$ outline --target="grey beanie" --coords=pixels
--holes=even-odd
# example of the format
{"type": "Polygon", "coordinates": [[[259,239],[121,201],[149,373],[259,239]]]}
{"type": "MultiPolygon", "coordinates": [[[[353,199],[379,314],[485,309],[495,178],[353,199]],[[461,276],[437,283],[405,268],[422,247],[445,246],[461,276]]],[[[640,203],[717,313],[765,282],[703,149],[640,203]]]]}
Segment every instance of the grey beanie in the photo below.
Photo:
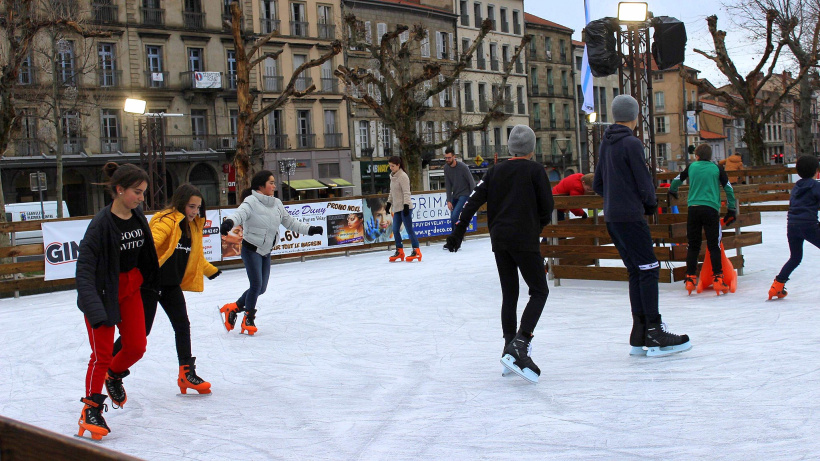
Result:
{"type": "Polygon", "coordinates": [[[534,131],[529,127],[525,125],[517,125],[511,130],[508,141],[508,148],[511,155],[518,156],[523,156],[534,152],[535,148],[536,140],[534,131]]]}
{"type": "Polygon", "coordinates": [[[622,94],[613,99],[611,107],[615,123],[616,122],[630,122],[637,119],[639,111],[639,105],[635,98],[630,95],[622,94]]]}

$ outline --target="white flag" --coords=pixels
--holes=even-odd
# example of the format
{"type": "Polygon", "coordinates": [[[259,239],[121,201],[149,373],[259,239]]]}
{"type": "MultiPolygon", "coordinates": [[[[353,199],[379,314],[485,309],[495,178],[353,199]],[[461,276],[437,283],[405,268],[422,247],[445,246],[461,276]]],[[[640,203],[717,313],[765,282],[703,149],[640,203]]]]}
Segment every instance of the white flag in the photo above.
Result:
{"type": "MultiPolygon", "coordinates": [[[[583,98],[582,110],[588,114],[595,111],[594,105],[593,82],[593,77],[589,66],[588,55],[588,48],[585,46],[582,63],[581,74],[581,83],[583,98]]],[[[588,24],[590,20],[590,16],[588,0],[584,0],[585,18],[585,24],[588,24]]]]}

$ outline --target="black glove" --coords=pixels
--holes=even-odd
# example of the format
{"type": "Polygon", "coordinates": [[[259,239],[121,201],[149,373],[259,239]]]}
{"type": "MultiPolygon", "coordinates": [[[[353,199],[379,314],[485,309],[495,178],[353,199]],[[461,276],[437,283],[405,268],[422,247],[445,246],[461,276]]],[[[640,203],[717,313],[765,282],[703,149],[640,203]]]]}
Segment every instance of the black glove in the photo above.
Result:
{"type": "Polygon", "coordinates": [[[220,231],[221,235],[226,236],[233,229],[234,225],[233,221],[230,219],[226,219],[221,223],[220,227],[220,231]]]}
{"type": "Polygon", "coordinates": [[[584,210],[581,216],[581,219],[587,219],[588,217],[588,215],[584,210]]]}
{"type": "Polygon", "coordinates": [[[308,235],[310,236],[317,235],[322,235],[323,233],[323,228],[319,226],[310,226],[308,231],[308,235]]]}
{"type": "Polygon", "coordinates": [[[725,226],[729,226],[731,224],[735,221],[736,221],[737,215],[737,210],[733,209],[728,209],[726,214],[724,217],[724,224],[725,226]]]}
{"type": "Polygon", "coordinates": [[[467,229],[468,228],[460,223],[457,223],[452,232],[447,238],[444,248],[451,252],[457,252],[460,248],[462,242],[467,229]]]}
{"type": "Polygon", "coordinates": [[[670,196],[673,197],[677,200],[679,198],[679,194],[678,191],[674,191],[670,190],[666,193],[670,196]]]}
{"type": "Polygon", "coordinates": [[[405,216],[409,216],[410,214],[410,206],[406,204],[405,204],[403,208],[403,215],[405,216]]]}
{"type": "Polygon", "coordinates": [[[392,204],[388,203],[385,206],[385,212],[389,214],[390,213],[391,205],[392,204]]]}
{"type": "Polygon", "coordinates": [[[644,204],[644,215],[654,215],[657,211],[657,204],[649,205],[644,204]]]}
{"type": "Polygon", "coordinates": [[[222,271],[218,269],[217,272],[207,278],[210,280],[214,280],[217,277],[222,274],[222,271]]]}

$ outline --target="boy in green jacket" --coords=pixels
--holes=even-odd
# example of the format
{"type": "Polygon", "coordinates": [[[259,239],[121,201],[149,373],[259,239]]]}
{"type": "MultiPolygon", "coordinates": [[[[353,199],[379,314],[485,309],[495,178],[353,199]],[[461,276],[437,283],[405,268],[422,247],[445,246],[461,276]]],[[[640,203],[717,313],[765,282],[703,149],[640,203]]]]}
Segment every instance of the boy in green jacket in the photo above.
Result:
{"type": "Polygon", "coordinates": [[[687,229],[688,246],[685,285],[690,294],[697,285],[697,276],[698,258],[702,241],[702,233],[705,231],[714,276],[713,285],[717,292],[728,293],[729,287],[724,282],[722,267],[722,253],[720,247],[721,230],[720,219],[720,209],[721,205],[720,188],[722,187],[726,193],[728,210],[723,223],[728,226],[737,218],[736,202],[732,186],[724,169],[711,162],[713,149],[707,144],[700,144],[694,152],[698,160],[691,164],[672,181],[669,194],[676,198],[678,189],[682,182],[688,179],[689,183],[687,229]]]}

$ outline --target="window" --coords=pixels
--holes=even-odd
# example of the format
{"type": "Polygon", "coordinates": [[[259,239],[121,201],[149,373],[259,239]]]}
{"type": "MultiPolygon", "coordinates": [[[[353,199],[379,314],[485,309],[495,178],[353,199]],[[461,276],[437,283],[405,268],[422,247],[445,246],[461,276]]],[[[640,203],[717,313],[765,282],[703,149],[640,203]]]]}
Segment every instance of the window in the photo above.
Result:
{"type": "Polygon", "coordinates": [[[566,43],[564,39],[560,39],[559,42],[559,48],[562,61],[566,61],[566,43]]]}
{"type": "Polygon", "coordinates": [[[34,83],[34,71],[32,58],[30,54],[22,61],[20,68],[18,76],[18,83],[21,85],[29,85],[34,83]]]}
{"type": "MultiPolygon", "coordinates": [[[[430,34],[429,30],[425,30],[425,36],[422,40],[420,46],[420,52],[422,57],[430,57],[430,34]]],[[[439,58],[441,51],[439,48],[439,58]]]]}
{"type": "Polygon", "coordinates": [[[654,93],[655,97],[655,108],[658,109],[663,109],[665,106],[665,100],[664,93],[663,91],[659,91],[654,93]]]}
{"type": "Polygon", "coordinates": [[[576,56],[576,69],[577,71],[581,71],[583,63],[583,59],[582,56],[576,56]]]}
{"type": "Polygon", "coordinates": [[[514,28],[514,34],[517,35],[521,35],[521,31],[520,16],[519,11],[515,10],[513,10],[512,16],[512,20],[514,28]]]}
{"type": "Polygon", "coordinates": [[[377,33],[378,43],[380,46],[383,37],[387,32],[387,24],[385,23],[377,23],[377,33]]]}
{"type": "Polygon", "coordinates": [[[61,127],[63,135],[63,143],[64,141],[63,152],[66,153],[71,154],[80,152],[82,150],[81,127],[81,122],[79,113],[75,111],[65,111],[61,117],[61,127]]]}
{"type": "Polygon", "coordinates": [[[469,26],[468,6],[468,2],[465,0],[459,0],[459,12],[461,17],[461,21],[460,25],[465,26],[469,26]]]}
{"type": "MultiPolygon", "coordinates": [[[[331,6],[325,5],[318,5],[318,35],[320,39],[331,39],[335,37],[335,29],[331,6]]],[[[372,39],[372,35],[369,23],[366,25],[368,37],[368,44],[372,39]]]]}
{"type": "Polygon", "coordinates": [[[666,118],[667,117],[661,116],[659,117],[655,117],[656,134],[657,133],[667,133],[666,118]]]}
{"type": "Polygon", "coordinates": [[[98,45],[99,69],[99,83],[100,87],[112,87],[117,86],[118,80],[116,73],[115,50],[115,44],[111,43],[101,43],[98,45]]]}
{"type": "Polygon", "coordinates": [[[337,178],[341,176],[340,171],[340,165],[337,161],[337,163],[319,163],[318,166],[319,178],[337,178]]]}
{"type": "Polygon", "coordinates": [[[602,105],[598,106],[602,108],[606,108],[608,107],[607,102],[606,88],[604,87],[599,87],[600,95],[600,104],[602,105]]]}
{"type": "Polygon", "coordinates": [[[297,122],[298,146],[301,148],[313,147],[313,133],[311,121],[311,115],[310,110],[297,110],[297,122]]]}
{"type": "MultiPolygon", "coordinates": [[[[425,93],[429,91],[432,87],[432,82],[429,80],[423,82],[422,88],[425,93]]],[[[427,107],[432,107],[432,95],[425,100],[424,105],[427,107]]]]}
{"type": "Polygon", "coordinates": [[[365,41],[368,45],[373,43],[372,30],[372,26],[371,21],[365,21],[364,23],[365,35],[365,41]]]}
{"type": "Polygon", "coordinates": [[[550,61],[552,60],[551,37],[545,37],[545,48],[546,58],[549,62],[550,61]]]}
{"type": "Polygon", "coordinates": [[[392,144],[392,134],[390,128],[383,124],[380,124],[380,136],[383,148],[386,153],[390,151],[392,144]]]}
{"type": "Polygon", "coordinates": [[[438,59],[447,59],[454,58],[454,56],[450,56],[450,50],[452,47],[452,34],[445,32],[437,32],[438,38],[437,42],[438,46],[438,59]]]}
{"type": "MultiPolygon", "coordinates": [[[[309,79],[304,76],[304,69],[301,74],[297,78],[295,82],[294,87],[297,91],[304,91],[310,86],[309,79]]],[[[297,54],[293,54],[293,68],[294,72],[303,64],[307,61],[307,55],[297,54]]]]}
{"type": "Polygon", "coordinates": [[[192,109],[190,117],[191,121],[192,147],[195,150],[203,150],[207,149],[207,111],[202,109],[192,109]]]}
{"type": "Polygon", "coordinates": [[[424,141],[428,143],[433,143],[434,139],[435,129],[435,123],[432,121],[426,121],[425,124],[425,128],[423,132],[424,141]]]}
{"type": "Polygon", "coordinates": [[[226,66],[228,81],[229,79],[229,89],[236,89],[237,87],[236,75],[237,71],[236,52],[233,50],[228,50],[227,53],[227,68],[226,66]]]}
{"type": "Polygon", "coordinates": [[[492,26],[491,30],[495,30],[497,29],[496,24],[494,10],[494,5],[488,5],[487,8],[487,18],[491,20],[492,22],[492,26]]]}
{"type": "Polygon", "coordinates": [[[193,72],[201,72],[205,70],[205,66],[202,61],[202,55],[205,54],[203,48],[188,48],[188,71],[193,72]]]}
{"type": "Polygon", "coordinates": [[[333,77],[333,60],[332,58],[323,63],[321,67],[321,91],[326,92],[337,92],[338,82],[337,78],[333,77]]]}
{"type": "Polygon", "coordinates": [[[57,68],[58,78],[60,82],[68,86],[76,86],[75,64],[74,45],[74,41],[65,40],[58,41],[57,68]]]}
{"type": "Polygon", "coordinates": [[[116,152],[121,150],[119,135],[119,130],[118,111],[113,109],[101,109],[101,146],[102,152],[107,153],[116,152]]]}
{"type": "Polygon", "coordinates": [[[507,18],[507,9],[505,8],[501,8],[500,11],[501,31],[504,32],[509,32],[509,26],[507,18]]]}
{"type": "Polygon", "coordinates": [[[613,95],[613,99],[619,95],[619,89],[617,88],[613,88],[613,92],[612,90],[613,95]]]}
{"type": "Polygon", "coordinates": [[[561,80],[563,91],[564,91],[564,95],[568,95],[568,79],[567,72],[565,71],[561,71],[561,80]]]}
{"type": "Polygon", "coordinates": [[[308,24],[305,12],[305,4],[301,3],[291,3],[291,36],[307,37],[307,28],[308,24]]]}
{"type": "Polygon", "coordinates": [[[655,81],[662,81],[664,80],[664,76],[662,72],[654,72],[652,76],[654,82],[655,81]]]}
{"type": "Polygon", "coordinates": [[[482,20],[481,11],[481,3],[474,3],[474,25],[477,29],[481,27],[482,20]]]}
{"type": "Polygon", "coordinates": [[[363,149],[370,148],[370,122],[363,120],[358,122],[358,140],[359,146],[363,149]]]}
{"type": "Polygon", "coordinates": [[[502,45],[502,62],[503,62],[505,66],[510,61],[509,56],[509,45],[502,45]]]}
{"type": "Polygon", "coordinates": [[[336,110],[325,110],[324,114],[325,134],[334,134],[338,133],[336,122],[336,110]]]}
{"type": "Polygon", "coordinates": [[[160,88],[166,86],[163,69],[162,48],[161,46],[148,45],[146,48],[148,75],[149,86],[153,88],[160,88]]]}
{"type": "Polygon", "coordinates": [[[536,67],[532,67],[531,70],[530,74],[531,82],[533,89],[533,94],[537,94],[538,93],[537,88],[538,90],[538,68],[536,67]]]}
{"type": "MultiPolygon", "coordinates": [[[[471,45],[470,39],[466,38],[462,38],[462,49],[461,53],[462,55],[466,53],[469,49],[471,45]]],[[[468,69],[472,64],[472,58],[471,56],[470,60],[467,65],[468,69]]],[[[454,52],[454,59],[456,59],[457,58],[454,52]]]]}
{"type": "Polygon", "coordinates": [[[540,104],[538,103],[533,103],[532,115],[533,119],[539,122],[540,122],[540,104]]]}
{"type": "Polygon", "coordinates": [[[540,156],[542,153],[542,145],[541,138],[536,138],[536,146],[535,150],[536,154],[540,156]]]}
{"type": "Polygon", "coordinates": [[[229,109],[229,134],[236,136],[238,133],[238,109],[229,109]]]}
{"type": "Polygon", "coordinates": [[[665,159],[667,159],[669,151],[667,143],[660,143],[656,145],[657,149],[657,157],[665,159]]]}

